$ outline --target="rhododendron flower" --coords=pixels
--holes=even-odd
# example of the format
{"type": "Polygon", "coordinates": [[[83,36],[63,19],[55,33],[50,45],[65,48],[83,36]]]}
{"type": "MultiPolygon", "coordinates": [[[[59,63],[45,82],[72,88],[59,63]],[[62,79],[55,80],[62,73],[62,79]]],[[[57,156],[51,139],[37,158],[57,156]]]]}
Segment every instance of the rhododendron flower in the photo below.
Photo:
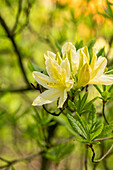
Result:
{"type": "Polygon", "coordinates": [[[63,60],[61,60],[60,64],[52,57],[47,57],[45,61],[46,68],[48,75],[48,76],[36,71],[33,72],[33,76],[38,83],[47,89],[47,90],[40,94],[34,101],[32,105],[36,106],[36,105],[40,106],[44,104],[52,103],[55,100],[59,98],[58,108],[61,108],[66,100],[67,98],[67,91],[68,91],[73,87],[74,81],[73,79],[70,79],[71,72],[70,69],[70,65],[68,59],[66,58],[63,60]]]}
{"type": "Polygon", "coordinates": [[[93,56],[91,62],[91,64],[89,64],[90,59],[89,56],[88,50],[86,46],[85,48],[81,49],[80,52],[79,68],[78,77],[78,82],[77,86],[78,88],[82,86],[85,86],[89,84],[98,84],[109,85],[113,84],[113,75],[111,74],[105,74],[104,72],[107,64],[107,60],[106,58],[101,56],[98,59],[95,52],[93,48],[93,56]]]}
{"type": "Polygon", "coordinates": [[[50,57],[51,58],[55,59],[58,63],[58,64],[62,63],[60,62],[66,58],[68,58],[69,61],[72,74],[74,74],[78,71],[77,70],[79,63],[79,59],[80,53],[79,49],[77,52],[75,46],[70,42],[68,42],[66,43],[62,46],[62,51],[61,49],[63,57],[62,59],[59,52],[56,53],[56,54],[52,52],[48,51],[47,52],[47,56],[45,53],[44,56],[45,60],[50,57]]]}

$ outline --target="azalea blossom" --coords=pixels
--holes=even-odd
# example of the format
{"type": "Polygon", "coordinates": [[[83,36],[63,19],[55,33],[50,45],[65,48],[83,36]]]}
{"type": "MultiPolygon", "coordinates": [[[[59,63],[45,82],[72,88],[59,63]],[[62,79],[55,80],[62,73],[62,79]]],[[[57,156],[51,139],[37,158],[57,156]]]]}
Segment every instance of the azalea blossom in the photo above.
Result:
{"type": "Polygon", "coordinates": [[[78,82],[77,87],[80,88],[81,86],[85,86],[89,84],[98,84],[109,85],[113,84],[113,75],[111,74],[104,74],[107,63],[107,59],[106,58],[101,56],[98,58],[97,58],[95,50],[93,48],[93,56],[91,62],[91,64],[89,64],[90,59],[89,56],[88,50],[87,47],[84,47],[84,48],[80,50],[79,68],[78,75],[78,82]]]}
{"type": "Polygon", "coordinates": [[[56,54],[52,52],[48,51],[47,50],[47,54],[44,54],[44,58],[45,60],[50,57],[50,58],[54,59],[59,63],[57,64],[61,64],[61,61],[65,59],[66,58],[68,58],[69,61],[72,74],[73,74],[75,75],[77,71],[79,64],[79,62],[80,50],[76,51],[76,49],[74,45],[70,42],[65,43],[62,47],[62,50],[61,50],[63,57],[62,59],[59,52],[56,53],[56,54]]]}
{"type": "Polygon", "coordinates": [[[67,91],[68,91],[73,87],[74,81],[73,79],[70,79],[71,72],[70,69],[70,65],[68,60],[66,57],[64,60],[63,59],[59,65],[57,61],[56,61],[53,54],[52,53],[53,57],[50,57],[46,58],[45,62],[46,68],[48,75],[48,76],[36,71],[33,72],[33,76],[38,83],[47,89],[37,97],[34,101],[32,105],[35,106],[40,106],[46,104],[52,103],[54,101],[59,98],[58,108],[61,108],[66,100],[67,98],[67,91]]]}

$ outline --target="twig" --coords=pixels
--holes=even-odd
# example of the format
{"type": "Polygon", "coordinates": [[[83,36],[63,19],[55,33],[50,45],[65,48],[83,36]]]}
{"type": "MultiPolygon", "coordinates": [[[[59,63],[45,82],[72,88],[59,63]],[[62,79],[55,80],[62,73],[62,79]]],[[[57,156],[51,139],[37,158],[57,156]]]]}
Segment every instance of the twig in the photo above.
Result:
{"type": "Polygon", "coordinates": [[[103,102],[102,113],[107,124],[109,125],[109,123],[106,118],[105,113],[105,105],[106,101],[103,100],[103,102]]]}
{"type": "Polygon", "coordinates": [[[23,25],[22,24],[20,28],[17,32],[16,31],[14,35],[16,35],[23,31],[23,30],[27,25],[28,27],[29,21],[30,8],[31,4],[30,5],[30,0],[27,0],[27,7],[25,12],[26,14],[26,20],[24,24],[23,25]]]}
{"type": "MultiPolygon", "coordinates": [[[[104,144],[102,141],[100,147],[101,151],[101,155],[104,155],[105,151],[104,153],[105,149],[104,144]]],[[[103,165],[105,170],[109,170],[107,163],[107,160],[105,158],[103,161],[103,165]]]]}
{"type": "Polygon", "coordinates": [[[74,136],[76,135],[73,135],[68,138],[64,139],[63,139],[55,143],[57,144],[55,145],[67,142],[76,137],[74,136]]]}
{"type": "Polygon", "coordinates": [[[47,109],[44,105],[42,106],[45,111],[50,114],[54,116],[58,116],[62,113],[64,109],[60,109],[60,111],[57,115],[56,113],[57,109],[55,112],[51,112],[47,110],[47,109]]]}
{"type": "Polygon", "coordinates": [[[113,137],[107,137],[109,138],[104,138],[96,139],[93,141],[101,141],[113,139],[113,137]]]}
{"type": "Polygon", "coordinates": [[[18,5],[18,9],[15,22],[14,25],[12,29],[12,35],[14,33],[17,27],[20,15],[22,7],[22,0],[19,0],[18,5]]]}
{"type": "MultiPolygon", "coordinates": [[[[48,111],[46,107],[45,106],[44,104],[43,106],[42,106],[45,111],[50,114],[54,116],[58,116],[62,113],[64,109],[64,107],[62,110],[62,108],[57,109],[56,111],[52,112],[48,111]],[[60,109],[60,112],[57,114],[55,113],[60,109]]],[[[34,88],[34,89],[38,90],[37,89],[41,92],[39,93],[42,93],[42,89],[40,85],[38,83],[36,87],[32,82],[31,84],[34,88]]]]}
{"type": "Polygon", "coordinates": [[[0,160],[8,164],[1,166],[0,165],[0,169],[1,169],[12,166],[13,165],[19,162],[24,161],[28,161],[35,157],[40,155],[44,153],[42,150],[41,152],[40,152],[26,156],[27,157],[24,157],[10,161],[7,160],[1,157],[0,156],[0,160]]]}
{"type": "Polygon", "coordinates": [[[0,93],[4,93],[8,92],[15,93],[27,91],[34,90],[33,88],[29,87],[28,88],[24,88],[14,89],[0,89],[0,93]]]}
{"type": "Polygon", "coordinates": [[[88,145],[91,149],[93,153],[92,160],[93,163],[97,163],[103,160],[110,152],[113,148],[113,145],[111,145],[110,149],[99,159],[98,160],[94,160],[95,156],[95,152],[93,148],[93,145],[88,145]]]}
{"type": "Polygon", "coordinates": [[[85,156],[85,160],[84,165],[85,163],[85,170],[88,170],[87,163],[88,151],[88,146],[86,144],[85,156]]]}
{"type": "Polygon", "coordinates": [[[21,70],[23,74],[24,79],[26,83],[28,86],[29,88],[30,86],[30,85],[26,75],[22,61],[21,56],[20,50],[18,48],[14,38],[12,34],[11,33],[10,29],[9,28],[5,22],[1,15],[0,16],[0,22],[2,26],[6,32],[8,37],[12,43],[13,46],[17,55],[21,70]]]}
{"type": "Polygon", "coordinates": [[[45,38],[41,36],[41,34],[36,31],[35,30],[30,24],[29,22],[28,28],[31,33],[37,36],[38,40],[39,38],[41,42],[42,41],[46,43],[50,43],[49,44],[52,50],[56,51],[56,49],[53,44],[48,37],[45,38]]]}

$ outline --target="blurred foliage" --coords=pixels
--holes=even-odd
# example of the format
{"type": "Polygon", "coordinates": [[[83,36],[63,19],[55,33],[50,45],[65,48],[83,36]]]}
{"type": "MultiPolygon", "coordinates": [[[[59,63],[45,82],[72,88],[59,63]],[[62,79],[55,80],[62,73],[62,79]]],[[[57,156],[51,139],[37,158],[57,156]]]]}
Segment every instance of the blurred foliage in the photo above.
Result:
{"type": "MultiPolygon", "coordinates": [[[[74,43],[77,50],[87,44],[91,56],[93,46],[99,50],[97,56],[104,55],[108,58],[108,70],[111,70],[113,65],[113,1],[99,0],[79,0],[81,1],[73,0],[25,0],[3,0],[5,1],[0,0],[0,15],[6,24],[7,25],[10,36],[3,26],[3,22],[0,21],[0,151],[0,157],[4,157],[10,160],[34,153],[44,150],[44,155],[40,156],[40,158],[34,157],[34,160],[32,160],[12,166],[12,170],[16,169],[20,170],[29,169],[43,169],[44,162],[50,160],[55,161],[55,163],[51,163],[49,168],[54,169],[56,165],[61,169],[68,167],[71,170],[75,170],[75,167],[83,169],[84,165],[83,163],[85,154],[84,151],[84,145],[76,143],[72,139],[68,140],[72,134],[77,133],[77,127],[73,130],[65,117],[61,113],[60,117],[55,117],[49,114],[39,107],[33,108],[31,104],[34,99],[39,93],[39,91],[34,90],[30,83],[35,83],[32,76],[32,70],[45,71],[43,56],[44,53],[49,50],[54,52],[61,51],[61,47],[65,42],[69,41],[74,43]],[[13,43],[12,42],[12,38],[17,46],[18,51],[16,51],[13,43]],[[23,65],[25,73],[21,70],[23,65]],[[29,83],[25,79],[25,74],[29,83]],[[75,148],[73,143],[77,144],[75,148]],[[18,58],[20,54],[21,59],[18,58]]],[[[93,98],[89,93],[89,96],[86,95],[80,96],[73,102],[70,100],[68,104],[70,109],[76,111],[81,115],[88,111],[85,106],[88,105],[92,111],[89,116],[84,128],[88,129],[92,134],[89,139],[86,133],[85,140],[79,138],[78,140],[87,143],[92,143],[92,140],[103,133],[107,129],[111,132],[112,128],[109,128],[98,127],[98,121],[104,121],[100,120],[101,106],[97,104],[97,123],[95,118],[94,122],[90,121],[91,114],[96,111],[86,97],[90,97],[94,103],[94,100],[107,99],[113,99],[113,92],[112,88],[107,87],[107,89],[102,90],[102,86],[100,86],[95,89],[94,94],[97,88],[99,99],[93,98]],[[95,129],[96,135],[98,136],[92,136],[95,129]],[[82,101],[77,99],[82,98],[82,101]],[[91,132],[92,126],[94,128],[91,132]]],[[[108,121],[113,121],[113,102],[109,100],[106,107],[106,116],[108,117],[108,121]]],[[[110,155],[107,160],[106,166],[113,169],[113,155],[110,155]]],[[[98,170],[105,169],[105,161],[97,165],[98,170]]],[[[104,152],[108,150],[112,141],[109,144],[107,141],[104,147],[104,152]]],[[[68,114],[68,118],[73,126],[74,118],[68,114]]],[[[47,108],[53,112],[54,104],[52,104],[47,108]]],[[[88,162],[89,169],[92,169],[92,164],[89,159],[88,162]]],[[[0,160],[0,166],[4,165],[6,162],[0,160]]],[[[77,117],[82,125],[81,116],[77,117]]],[[[103,151],[102,149],[99,145],[100,153],[101,155],[103,151]]]]}

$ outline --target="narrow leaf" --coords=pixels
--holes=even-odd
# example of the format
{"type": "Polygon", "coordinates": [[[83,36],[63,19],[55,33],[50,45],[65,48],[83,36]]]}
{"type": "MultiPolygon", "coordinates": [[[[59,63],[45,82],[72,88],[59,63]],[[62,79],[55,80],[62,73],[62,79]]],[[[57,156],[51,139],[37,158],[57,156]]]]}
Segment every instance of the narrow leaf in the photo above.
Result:
{"type": "Polygon", "coordinates": [[[113,122],[112,124],[104,126],[104,127],[100,135],[102,137],[103,137],[109,134],[113,131],[113,122]]]}
{"type": "Polygon", "coordinates": [[[76,133],[80,135],[84,138],[87,138],[87,135],[82,124],[72,116],[69,114],[67,114],[67,117],[70,123],[70,124],[76,133]]]}
{"type": "Polygon", "coordinates": [[[91,109],[90,113],[89,111],[88,122],[88,123],[91,128],[96,121],[96,109],[94,105],[92,103],[91,109]]]}
{"type": "Polygon", "coordinates": [[[81,103],[81,108],[83,108],[86,102],[88,96],[88,92],[86,92],[82,98],[81,103]]]}
{"type": "Polygon", "coordinates": [[[77,110],[77,108],[74,103],[70,100],[68,100],[68,106],[73,109],[76,110],[77,110]]]}

